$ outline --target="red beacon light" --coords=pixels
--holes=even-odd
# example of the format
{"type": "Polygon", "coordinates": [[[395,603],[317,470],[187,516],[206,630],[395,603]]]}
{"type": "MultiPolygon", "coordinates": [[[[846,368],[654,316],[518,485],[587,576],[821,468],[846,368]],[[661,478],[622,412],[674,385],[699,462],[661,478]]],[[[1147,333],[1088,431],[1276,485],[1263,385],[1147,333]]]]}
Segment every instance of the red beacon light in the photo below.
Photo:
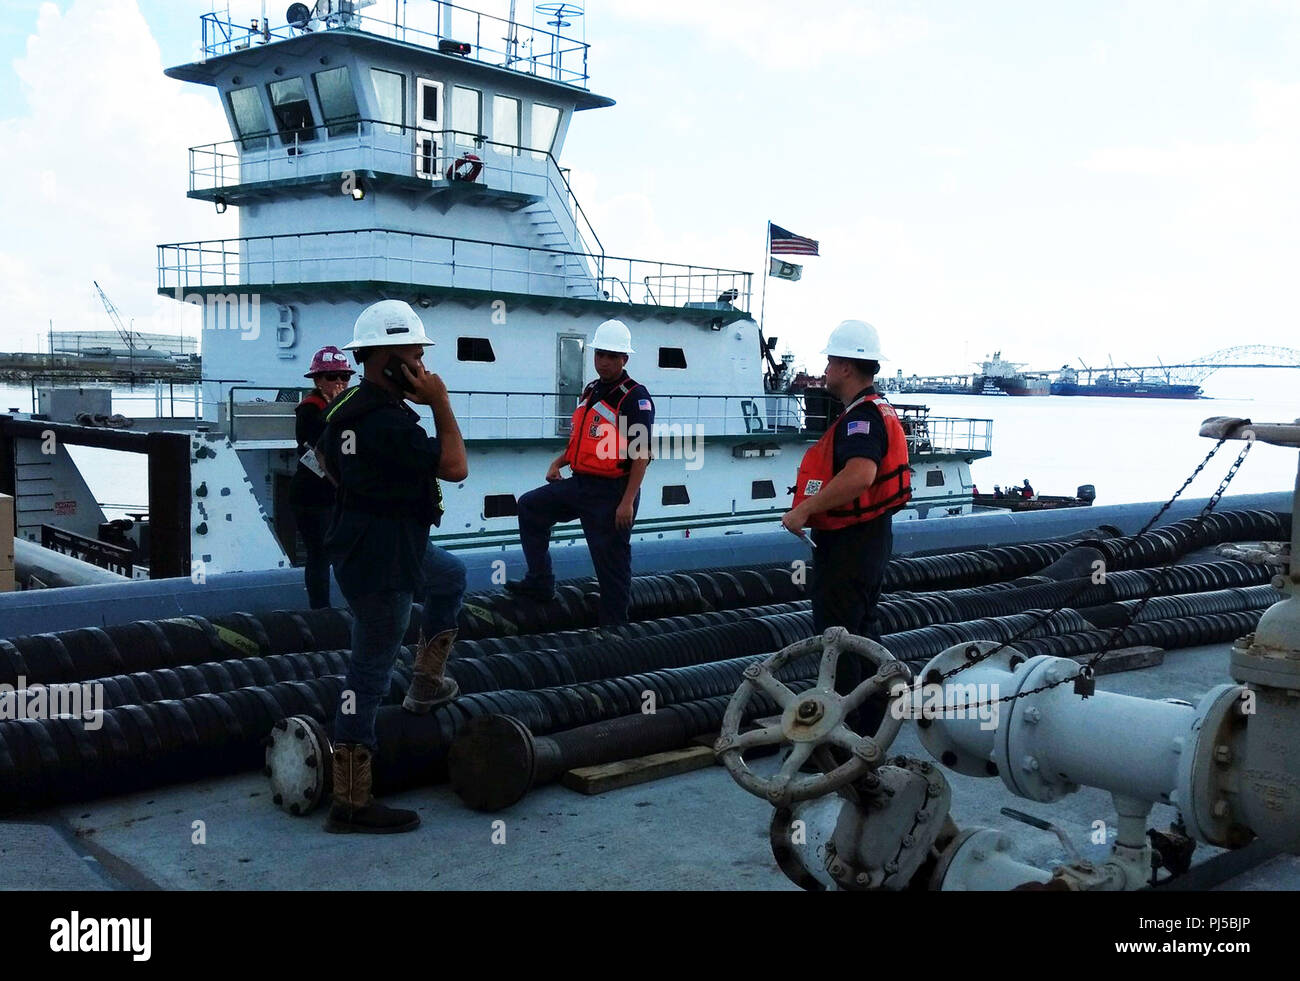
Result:
{"type": "Polygon", "coordinates": [[[453,40],[441,39],[438,44],[438,49],[440,53],[467,56],[471,53],[472,47],[469,43],[459,42],[453,40]]]}

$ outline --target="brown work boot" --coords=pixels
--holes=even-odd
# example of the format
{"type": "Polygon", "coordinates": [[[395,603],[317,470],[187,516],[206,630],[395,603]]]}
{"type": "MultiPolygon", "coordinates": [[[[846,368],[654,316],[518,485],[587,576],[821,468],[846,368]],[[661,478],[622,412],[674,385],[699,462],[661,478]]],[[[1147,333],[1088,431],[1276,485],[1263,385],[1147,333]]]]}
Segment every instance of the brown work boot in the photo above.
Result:
{"type": "Polygon", "coordinates": [[[372,752],[363,744],[338,744],[333,749],[333,802],[324,829],[331,833],[356,833],[385,834],[412,831],[420,825],[420,817],[413,811],[390,808],[375,802],[372,793],[372,752]]]}
{"type": "Polygon", "coordinates": [[[403,709],[414,714],[427,714],[435,707],[450,701],[460,693],[457,683],[444,675],[445,665],[458,631],[453,629],[445,631],[426,641],[421,631],[415,655],[412,681],[403,703],[403,709]]]}

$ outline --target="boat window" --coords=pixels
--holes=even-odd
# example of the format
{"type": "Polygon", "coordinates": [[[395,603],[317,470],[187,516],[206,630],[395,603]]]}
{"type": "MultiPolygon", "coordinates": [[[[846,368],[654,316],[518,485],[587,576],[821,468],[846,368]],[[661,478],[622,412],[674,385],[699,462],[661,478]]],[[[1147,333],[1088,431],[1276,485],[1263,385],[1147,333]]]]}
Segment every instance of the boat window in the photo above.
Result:
{"type": "Polygon", "coordinates": [[[684,485],[669,485],[662,488],[662,498],[661,502],[663,506],[678,505],[685,505],[690,503],[689,495],[687,489],[684,485]]]}
{"type": "Polygon", "coordinates": [[[943,486],[945,482],[944,473],[940,470],[933,470],[926,473],[926,487],[943,486]]]}
{"type": "Polygon", "coordinates": [[[316,138],[314,121],[305,86],[301,77],[271,82],[269,87],[272,105],[281,141],[287,145],[314,140],[316,138]]]}
{"type": "Polygon", "coordinates": [[[484,499],[484,518],[513,517],[518,515],[517,498],[511,494],[487,495],[484,499]]]}
{"type": "Polygon", "coordinates": [[[659,350],[659,368],[685,369],[687,366],[683,349],[671,347],[661,347],[659,350]]]}
{"type": "Polygon", "coordinates": [[[265,138],[271,135],[261,97],[255,87],[248,87],[230,92],[228,97],[235,123],[237,135],[241,138],[243,149],[266,149],[265,138]]]}
{"type": "Polygon", "coordinates": [[[560,117],[560,109],[550,106],[536,103],[532,105],[531,120],[531,143],[534,158],[543,159],[552,151],[558,128],[560,117]]]}
{"type": "Polygon", "coordinates": [[[417,112],[419,126],[428,129],[436,129],[440,127],[442,116],[442,83],[422,78],[417,80],[418,99],[417,112]]]}
{"type": "Polygon", "coordinates": [[[495,362],[495,355],[490,340],[486,338],[460,337],[457,344],[458,349],[457,353],[458,361],[495,362]]]}
{"type": "Polygon", "coordinates": [[[495,147],[500,153],[518,153],[517,147],[521,144],[520,127],[520,100],[497,95],[493,101],[493,140],[498,144],[508,145],[495,147]]]}
{"type": "Polygon", "coordinates": [[[376,98],[375,118],[386,124],[385,128],[388,133],[402,133],[405,122],[405,98],[404,94],[405,77],[400,74],[377,68],[371,68],[371,76],[376,98]]]}
{"type": "Polygon", "coordinates": [[[359,112],[355,94],[351,84],[349,69],[345,66],[318,72],[313,75],[324,124],[328,127],[328,136],[332,138],[341,135],[355,134],[358,129],[359,112]]]}
{"type": "Polygon", "coordinates": [[[752,499],[774,499],[776,496],[773,480],[759,480],[752,482],[752,499]]]}
{"type": "Polygon", "coordinates": [[[478,90],[456,85],[453,90],[453,100],[451,125],[457,131],[456,141],[459,145],[468,146],[477,145],[474,137],[482,133],[482,93],[478,90]]]}

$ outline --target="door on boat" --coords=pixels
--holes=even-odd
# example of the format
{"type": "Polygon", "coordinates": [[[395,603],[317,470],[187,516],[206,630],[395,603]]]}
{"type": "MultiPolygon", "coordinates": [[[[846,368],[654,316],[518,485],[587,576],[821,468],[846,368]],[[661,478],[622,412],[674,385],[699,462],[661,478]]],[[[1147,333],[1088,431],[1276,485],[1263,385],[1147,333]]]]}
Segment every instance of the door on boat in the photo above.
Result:
{"type": "Polygon", "coordinates": [[[586,336],[579,334],[562,334],[557,337],[557,375],[556,390],[557,394],[555,416],[557,436],[569,436],[571,418],[584,387],[586,336]]]}
{"type": "Polygon", "coordinates": [[[439,154],[443,115],[443,85],[439,82],[423,78],[417,78],[416,93],[416,142],[415,151],[417,176],[434,179],[438,178],[440,169],[439,154]]]}

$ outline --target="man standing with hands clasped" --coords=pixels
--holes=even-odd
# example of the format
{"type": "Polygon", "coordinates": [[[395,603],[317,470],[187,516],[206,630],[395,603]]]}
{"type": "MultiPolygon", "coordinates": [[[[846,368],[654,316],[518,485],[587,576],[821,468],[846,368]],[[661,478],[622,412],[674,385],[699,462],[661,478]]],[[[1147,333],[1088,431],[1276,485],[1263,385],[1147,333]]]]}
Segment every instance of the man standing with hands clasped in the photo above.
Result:
{"type": "MultiPolygon", "coordinates": [[[[844,626],[850,633],[879,641],[876,609],[892,547],[892,514],[906,505],[911,497],[907,439],[895,410],[877,392],[873,383],[883,357],[876,328],[862,321],[846,320],[832,332],[827,346],[826,389],[847,408],[807,453],[800,464],[792,509],[781,518],[785,529],[803,538],[805,528],[812,528],[813,564],[810,586],[814,628],[818,635],[831,626],[844,626]]],[[[871,699],[849,716],[849,726],[862,735],[876,732],[888,701],[882,696],[871,699]]],[[[864,678],[864,661],[855,655],[841,657],[835,689],[842,695],[852,691],[864,678]]]]}
{"type": "Polygon", "coordinates": [[[554,596],[554,580],[549,552],[550,529],[557,523],[580,519],[600,587],[600,626],[627,623],[631,581],[631,531],[639,503],[639,493],[648,465],[654,406],[647,390],[628,376],[625,367],[632,352],[630,330],[620,321],[610,320],[600,324],[591,343],[598,379],[586,387],[572,416],[570,439],[565,451],[553,461],[546,475],[547,484],[521,496],[518,501],[520,537],[528,572],[522,581],[506,582],[507,591],[546,602],[554,596]],[[563,466],[570,466],[574,476],[566,479],[559,473],[563,466]]]}

